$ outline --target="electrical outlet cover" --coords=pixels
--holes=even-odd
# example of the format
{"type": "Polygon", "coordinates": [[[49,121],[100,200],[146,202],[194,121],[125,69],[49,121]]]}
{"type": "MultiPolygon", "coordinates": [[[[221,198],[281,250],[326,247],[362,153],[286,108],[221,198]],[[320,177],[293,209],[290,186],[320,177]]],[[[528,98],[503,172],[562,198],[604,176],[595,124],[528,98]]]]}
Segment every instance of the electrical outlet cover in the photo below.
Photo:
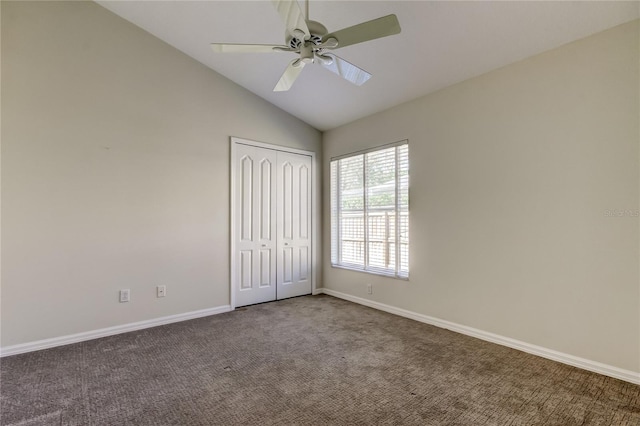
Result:
{"type": "Polygon", "coordinates": [[[128,289],[122,289],[124,290],[120,290],[119,297],[119,301],[122,303],[131,301],[130,300],[130,290],[128,289]]]}
{"type": "Polygon", "coordinates": [[[158,298],[165,297],[166,295],[166,286],[164,285],[159,285],[161,286],[157,286],[157,296],[158,298]]]}

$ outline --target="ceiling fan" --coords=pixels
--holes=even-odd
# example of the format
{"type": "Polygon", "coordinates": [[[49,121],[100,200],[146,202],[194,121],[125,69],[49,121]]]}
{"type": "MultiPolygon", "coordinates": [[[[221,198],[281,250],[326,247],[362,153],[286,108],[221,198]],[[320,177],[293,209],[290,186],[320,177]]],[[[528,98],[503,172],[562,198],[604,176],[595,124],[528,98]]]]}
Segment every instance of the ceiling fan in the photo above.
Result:
{"type": "Polygon", "coordinates": [[[292,60],[273,90],[278,91],[286,91],[290,89],[306,64],[316,63],[354,84],[360,86],[370,78],[371,74],[328,51],[400,33],[401,29],[397,17],[393,14],[358,24],[335,32],[329,33],[325,26],[318,22],[309,20],[308,1],[306,3],[306,12],[304,16],[297,0],[271,0],[286,26],[285,45],[243,44],[234,44],[212,43],[211,47],[216,52],[257,53],[274,52],[291,52],[299,54],[299,58],[292,60]]]}

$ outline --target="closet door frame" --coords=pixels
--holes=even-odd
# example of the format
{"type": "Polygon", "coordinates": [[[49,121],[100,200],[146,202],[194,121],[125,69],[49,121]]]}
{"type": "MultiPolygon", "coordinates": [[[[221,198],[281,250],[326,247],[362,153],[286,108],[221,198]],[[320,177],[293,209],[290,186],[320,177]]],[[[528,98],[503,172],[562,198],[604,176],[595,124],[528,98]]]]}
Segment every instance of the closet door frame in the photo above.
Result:
{"type": "Polygon", "coordinates": [[[236,302],[235,285],[237,281],[236,256],[235,257],[236,245],[235,237],[238,224],[236,208],[236,177],[237,151],[236,147],[240,144],[289,153],[305,155],[311,157],[311,288],[312,294],[316,294],[316,281],[317,259],[318,248],[317,245],[317,231],[316,227],[318,223],[316,198],[318,194],[317,189],[317,179],[316,172],[318,169],[315,152],[250,140],[231,136],[230,141],[230,250],[230,280],[229,284],[230,298],[230,307],[233,311],[236,307],[236,302]]]}

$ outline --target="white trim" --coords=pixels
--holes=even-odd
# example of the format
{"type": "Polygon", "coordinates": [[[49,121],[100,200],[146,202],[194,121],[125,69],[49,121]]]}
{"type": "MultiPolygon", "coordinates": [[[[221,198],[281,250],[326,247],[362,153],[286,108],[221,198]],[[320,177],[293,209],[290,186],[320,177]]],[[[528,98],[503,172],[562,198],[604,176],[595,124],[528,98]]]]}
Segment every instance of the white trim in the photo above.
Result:
{"type": "Polygon", "coordinates": [[[330,162],[331,162],[355,156],[393,147],[396,147],[409,144],[409,139],[404,139],[399,141],[398,141],[363,149],[356,151],[336,156],[330,158],[330,162]]]}
{"type": "Polygon", "coordinates": [[[236,144],[233,137],[231,137],[229,166],[230,197],[229,202],[230,225],[229,242],[230,253],[229,262],[230,274],[229,276],[230,280],[229,284],[230,296],[230,305],[231,309],[236,309],[236,304],[234,286],[236,279],[235,257],[236,249],[235,234],[236,236],[236,221],[234,218],[236,198],[236,180],[235,175],[236,171],[235,167],[236,159],[236,144]]]}
{"type": "Polygon", "coordinates": [[[236,235],[235,204],[235,199],[236,185],[235,181],[236,161],[236,145],[239,144],[258,147],[272,150],[296,154],[305,155],[311,157],[311,248],[311,274],[312,294],[316,294],[316,284],[317,254],[320,250],[317,247],[317,234],[316,227],[318,223],[316,207],[317,185],[317,179],[316,175],[319,169],[315,152],[245,139],[237,137],[231,136],[230,141],[231,148],[230,151],[230,204],[229,208],[230,216],[230,257],[229,255],[230,279],[229,287],[230,293],[230,306],[232,310],[236,308],[235,293],[233,283],[236,282],[235,263],[235,243],[234,236],[236,235]]]}
{"type": "Polygon", "coordinates": [[[227,305],[222,306],[167,316],[154,319],[137,322],[105,328],[69,335],[52,338],[0,348],[0,357],[2,357],[51,348],[118,334],[174,323],[228,312],[232,311],[231,306],[227,305]]]}
{"type": "Polygon", "coordinates": [[[273,144],[255,141],[236,137],[231,136],[231,142],[233,143],[264,148],[267,149],[290,153],[310,156],[314,156],[316,152],[305,150],[299,149],[273,144]]]}
{"type": "Polygon", "coordinates": [[[463,334],[508,347],[582,369],[636,384],[640,384],[640,372],[636,372],[575,356],[510,338],[448,321],[410,311],[385,304],[325,288],[321,288],[317,294],[322,293],[393,314],[463,334]]]}
{"type": "Polygon", "coordinates": [[[317,282],[316,271],[319,267],[318,258],[318,254],[320,251],[319,245],[320,241],[317,235],[317,228],[321,225],[321,221],[318,220],[317,210],[321,205],[322,201],[320,199],[320,204],[317,203],[316,197],[321,197],[321,192],[318,186],[317,176],[321,169],[321,167],[315,153],[311,152],[311,158],[312,168],[311,175],[312,179],[311,184],[311,246],[311,259],[312,263],[311,268],[312,294],[315,294],[317,287],[317,282]]]}

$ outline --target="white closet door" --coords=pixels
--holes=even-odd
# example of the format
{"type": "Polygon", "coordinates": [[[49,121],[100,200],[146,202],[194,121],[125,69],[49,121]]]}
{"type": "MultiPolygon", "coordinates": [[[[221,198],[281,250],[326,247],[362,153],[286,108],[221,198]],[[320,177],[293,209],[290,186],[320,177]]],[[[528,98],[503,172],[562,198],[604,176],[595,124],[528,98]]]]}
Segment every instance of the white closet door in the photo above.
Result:
{"type": "Polygon", "coordinates": [[[235,238],[235,275],[234,289],[236,297],[236,306],[241,306],[269,301],[276,299],[276,182],[277,151],[247,145],[237,144],[235,159],[235,204],[234,209],[236,217],[235,238]]]}
{"type": "Polygon", "coordinates": [[[277,299],[281,299],[308,294],[312,292],[311,277],[311,157],[304,155],[290,153],[278,152],[277,161],[277,299]]]}

